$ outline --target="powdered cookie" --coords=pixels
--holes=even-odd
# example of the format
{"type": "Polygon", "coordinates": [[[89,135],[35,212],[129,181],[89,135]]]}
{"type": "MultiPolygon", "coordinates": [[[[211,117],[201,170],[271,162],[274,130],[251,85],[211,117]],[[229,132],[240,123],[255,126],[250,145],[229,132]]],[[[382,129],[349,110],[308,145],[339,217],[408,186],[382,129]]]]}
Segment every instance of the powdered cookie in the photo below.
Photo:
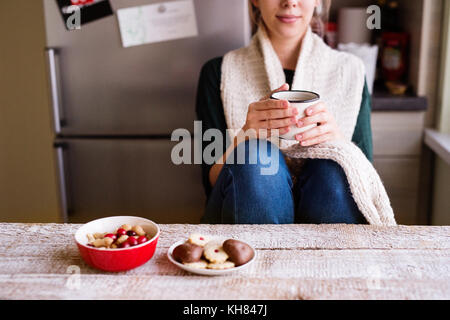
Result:
{"type": "Polygon", "coordinates": [[[222,263],[209,263],[207,266],[208,269],[211,269],[220,270],[233,268],[236,265],[232,262],[230,261],[226,261],[222,263]]]}
{"type": "Polygon", "coordinates": [[[228,258],[228,254],[224,251],[220,242],[213,241],[209,241],[204,247],[204,251],[203,253],[206,258],[212,263],[221,263],[225,262],[228,258]]]}
{"type": "Polygon", "coordinates": [[[195,244],[203,247],[207,243],[211,240],[210,239],[208,236],[200,235],[202,234],[193,233],[195,234],[191,234],[188,240],[189,243],[195,244]]]}
{"type": "Polygon", "coordinates": [[[209,263],[204,260],[200,260],[200,261],[189,263],[182,263],[185,265],[189,267],[195,268],[198,269],[206,269],[209,263]]]}

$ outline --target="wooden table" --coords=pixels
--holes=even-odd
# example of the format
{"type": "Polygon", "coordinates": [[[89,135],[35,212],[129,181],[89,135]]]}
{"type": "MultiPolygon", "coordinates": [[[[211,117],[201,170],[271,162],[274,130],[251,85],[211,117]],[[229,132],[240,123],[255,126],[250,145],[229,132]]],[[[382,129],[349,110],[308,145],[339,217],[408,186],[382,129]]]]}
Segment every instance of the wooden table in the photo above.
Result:
{"type": "Polygon", "coordinates": [[[70,224],[20,224],[0,223],[0,299],[225,299],[450,299],[450,227],[412,226],[385,227],[342,225],[161,225],[161,234],[155,256],[143,266],[127,272],[109,273],[96,270],[86,265],[79,255],[73,236],[80,225],[70,224]],[[253,245],[258,251],[257,259],[249,268],[226,276],[213,277],[192,275],[177,268],[168,261],[166,254],[169,247],[174,242],[185,238],[192,232],[220,235],[243,240],[253,245]]]}

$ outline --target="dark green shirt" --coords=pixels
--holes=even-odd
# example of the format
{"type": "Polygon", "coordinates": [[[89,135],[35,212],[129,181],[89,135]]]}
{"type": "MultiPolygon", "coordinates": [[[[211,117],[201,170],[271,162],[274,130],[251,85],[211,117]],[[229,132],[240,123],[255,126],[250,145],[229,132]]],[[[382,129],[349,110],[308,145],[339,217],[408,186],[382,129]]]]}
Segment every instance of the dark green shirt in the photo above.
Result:
{"type": "MultiPolygon", "coordinates": [[[[220,89],[221,79],[221,67],[223,57],[218,57],[208,61],[201,69],[197,92],[196,103],[196,111],[198,119],[202,121],[202,133],[211,128],[219,129],[222,132],[224,139],[227,127],[224,112],[220,89]]],[[[371,99],[367,84],[365,82],[360,110],[352,140],[362,151],[371,162],[373,158],[372,136],[370,119],[371,113],[371,99]]],[[[203,162],[202,167],[203,184],[204,184],[206,195],[209,196],[211,190],[211,186],[209,180],[209,171],[212,165],[209,165],[203,162]]],[[[285,70],[286,81],[291,87],[295,70],[285,70]]],[[[203,150],[207,145],[212,142],[203,142],[203,150]]],[[[224,142],[224,153],[227,147],[224,142]]],[[[221,155],[215,155],[216,158],[221,155]]]]}

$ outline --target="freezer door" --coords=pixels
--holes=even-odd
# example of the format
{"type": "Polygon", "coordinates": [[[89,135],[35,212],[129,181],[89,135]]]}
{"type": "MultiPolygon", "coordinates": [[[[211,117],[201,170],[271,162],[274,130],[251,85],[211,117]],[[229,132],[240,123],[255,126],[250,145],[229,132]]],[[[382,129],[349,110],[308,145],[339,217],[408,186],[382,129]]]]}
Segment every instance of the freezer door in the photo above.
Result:
{"type": "Polygon", "coordinates": [[[67,222],[76,223],[83,223],[97,218],[114,215],[133,215],[145,217],[159,223],[199,223],[204,210],[205,198],[201,177],[201,169],[199,165],[175,165],[171,160],[171,149],[177,142],[161,139],[157,140],[137,139],[133,140],[123,139],[68,139],[56,141],[55,145],[61,177],[62,215],[67,217],[67,222]]]}
{"type": "MultiPolygon", "coordinates": [[[[55,123],[61,124],[61,135],[167,135],[177,128],[192,129],[195,116],[195,97],[201,67],[206,61],[247,44],[250,38],[247,12],[247,2],[240,0],[195,0],[194,4],[197,20],[198,36],[126,48],[123,48],[116,14],[81,26],[81,30],[67,31],[55,0],[43,0],[45,7],[45,18],[48,49],[54,49],[54,55],[49,54],[49,74],[51,64],[54,64],[52,87],[52,95],[59,119],[55,123]]],[[[111,0],[114,14],[120,8],[163,2],[160,0],[111,0]]]]}

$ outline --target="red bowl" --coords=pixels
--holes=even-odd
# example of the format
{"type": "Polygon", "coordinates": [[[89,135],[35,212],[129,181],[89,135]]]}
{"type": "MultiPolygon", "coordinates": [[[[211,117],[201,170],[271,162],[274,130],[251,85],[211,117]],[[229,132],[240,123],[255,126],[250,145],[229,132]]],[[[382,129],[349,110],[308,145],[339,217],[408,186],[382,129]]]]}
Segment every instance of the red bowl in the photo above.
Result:
{"type": "Polygon", "coordinates": [[[138,267],[151,259],[154,254],[160,234],[160,229],[158,225],[152,221],[144,218],[131,216],[115,216],[98,219],[85,224],[76,231],[75,238],[78,248],[83,259],[88,265],[101,270],[112,272],[126,271],[138,267]],[[140,225],[151,239],[145,243],[131,247],[126,248],[108,249],[102,249],[88,246],[87,234],[109,232],[113,233],[124,224],[128,224],[132,226],[136,225],[140,225]]]}

